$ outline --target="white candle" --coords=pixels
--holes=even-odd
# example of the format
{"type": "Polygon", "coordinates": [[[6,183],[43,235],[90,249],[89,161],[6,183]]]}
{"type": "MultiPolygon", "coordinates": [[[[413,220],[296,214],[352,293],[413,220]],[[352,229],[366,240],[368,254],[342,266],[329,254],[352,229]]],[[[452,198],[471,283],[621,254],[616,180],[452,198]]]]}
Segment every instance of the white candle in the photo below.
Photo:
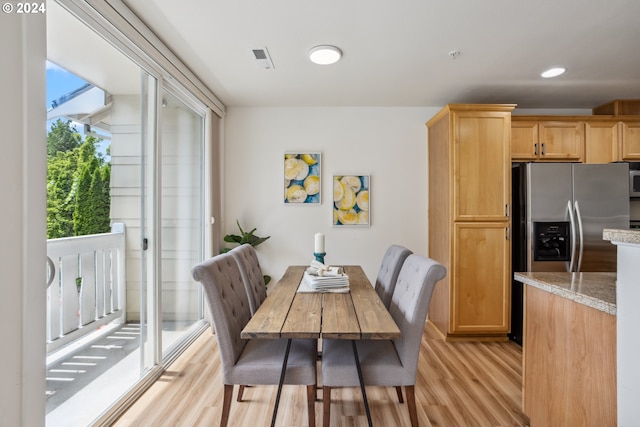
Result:
{"type": "Polygon", "coordinates": [[[324,253],[325,251],[325,243],[324,234],[320,233],[316,233],[315,236],[315,244],[314,249],[315,247],[315,253],[324,253]]]}

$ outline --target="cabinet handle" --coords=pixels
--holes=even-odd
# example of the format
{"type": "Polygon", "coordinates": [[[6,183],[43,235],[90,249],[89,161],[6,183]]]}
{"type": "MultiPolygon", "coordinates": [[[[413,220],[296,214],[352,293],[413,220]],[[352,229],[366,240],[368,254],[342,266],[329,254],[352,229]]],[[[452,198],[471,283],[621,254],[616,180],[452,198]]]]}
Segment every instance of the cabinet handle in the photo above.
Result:
{"type": "Polygon", "coordinates": [[[510,227],[507,227],[506,230],[506,240],[510,240],[510,227]]]}
{"type": "Polygon", "coordinates": [[[539,155],[538,154],[538,145],[536,142],[534,145],[535,148],[534,153],[535,156],[539,155]]]}
{"type": "Polygon", "coordinates": [[[510,206],[511,205],[507,204],[505,206],[505,213],[506,217],[510,217],[510,206]]]}
{"type": "Polygon", "coordinates": [[[542,143],[542,153],[540,154],[544,155],[546,154],[545,151],[545,143],[542,143]]]}

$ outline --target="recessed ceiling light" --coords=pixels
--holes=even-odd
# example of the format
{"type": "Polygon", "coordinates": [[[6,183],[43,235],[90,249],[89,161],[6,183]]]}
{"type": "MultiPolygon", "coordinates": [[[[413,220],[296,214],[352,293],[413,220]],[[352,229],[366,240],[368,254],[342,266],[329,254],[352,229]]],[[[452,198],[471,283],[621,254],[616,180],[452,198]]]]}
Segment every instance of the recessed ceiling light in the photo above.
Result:
{"type": "Polygon", "coordinates": [[[550,78],[558,76],[566,72],[566,68],[560,67],[555,67],[557,68],[552,68],[545,71],[541,73],[541,77],[546,78],[550,78]]]}
{"type": "Polygon", "coordinates": [[[335,63],[341,59],[342,53],[340,49],[334,46],[326,45],[322,45],[312,48],[309,52],[309,59],[313,62],[317,64],[323,65],[327,65],[335,63]]]}

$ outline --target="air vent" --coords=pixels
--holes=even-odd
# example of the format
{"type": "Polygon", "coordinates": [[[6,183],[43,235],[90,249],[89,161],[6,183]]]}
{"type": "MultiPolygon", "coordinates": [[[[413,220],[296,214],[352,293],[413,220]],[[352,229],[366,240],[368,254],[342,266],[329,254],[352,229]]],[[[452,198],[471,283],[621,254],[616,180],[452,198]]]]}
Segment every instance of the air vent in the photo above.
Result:
{"type": "Polygon", "coordinates": [[[254,59],[259,68],[266,69],[273,69],[275,68],[267,50],[265,46],[262,48],[256,48],[251,50],[254,59]]]}

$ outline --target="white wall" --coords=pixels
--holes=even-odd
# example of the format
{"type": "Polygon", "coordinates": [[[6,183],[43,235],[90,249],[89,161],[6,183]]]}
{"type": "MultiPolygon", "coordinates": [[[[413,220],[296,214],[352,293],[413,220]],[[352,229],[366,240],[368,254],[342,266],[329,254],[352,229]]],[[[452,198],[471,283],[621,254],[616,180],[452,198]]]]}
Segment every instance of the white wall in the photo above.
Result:
{"type": "Polygon", "coordinates": [[[112,224],[120,222],[126,224],[126,317],[127,321],[140,321],[141,269],[141,221],[142,169],[141,102],[139,93],[130,95],[113,95],[113,104],[111,110],[111,143],[110,147],[111,161],[111,180],[110,184],[111,206],[110,216],[112,224]]]}
{"type": "Polygon", "coordinates": [[[0,244],[1,295],[0,300],[0,365],[2,372],[0,383],[0,426],[44,426],[45,412],[45,352],[46,216],[46,118],[45,79],[46,39],[44,14],[20,15],[14,13],[0,13],[0,50],[3,64],[0,68],[0,116],[2,120],[1,142],[3,162],[0,172],[0,198],[3,202],[0,218],[2,225],[2,238],[0,244]]]}
{"type": "Polygon", "coordinates": [[[237,233],[236,218],[247,229],[257,227],[256,235],[272,237],[257,249],[263,271],[277,280],[290,264],[306,265],[313,259],[314,233],[321,232],[326,235],[326,264],[361,264],[371,280],[375,280],[383,254],[390,244],[401,244],[422,255],[427,255],[427,133],[425,123],[440,109],[426,108],[345,107],[341,108],[228,108],[226,117],[223,162],[223,234],[237,233]],[[364,228],[332,227],[332,175],[348,173],[371,175],[371,226],[364,228]],[[283,154],[290,152],[322,152],[322,203],[318,205],[292,205],[283,203],[283,154]]]}

